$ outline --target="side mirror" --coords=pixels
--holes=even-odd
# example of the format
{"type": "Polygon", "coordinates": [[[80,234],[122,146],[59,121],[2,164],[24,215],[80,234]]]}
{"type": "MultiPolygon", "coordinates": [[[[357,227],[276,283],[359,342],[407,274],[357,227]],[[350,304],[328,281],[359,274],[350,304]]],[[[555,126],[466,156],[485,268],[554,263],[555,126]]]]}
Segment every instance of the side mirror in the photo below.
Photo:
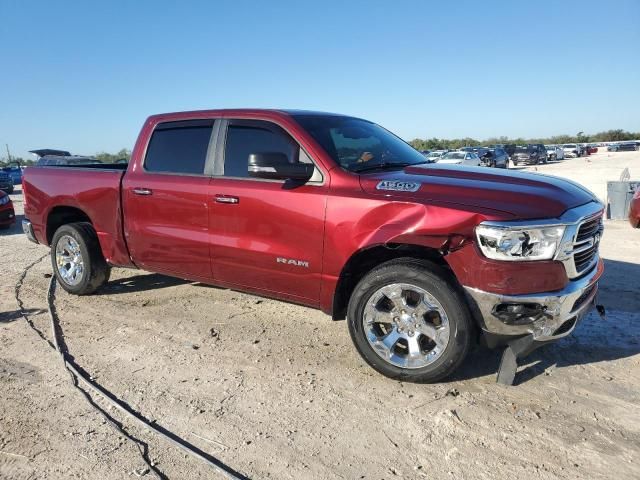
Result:
{"type": "Polygon", "coordinates": [[[314,165],[309,163],[289,163],[288,158],[284,153],[278,152],[262,152],[250,154],[248,160],[248,173],[250,177],[268,179],[293,180],[306,182],[311,178],[314,172],[314,165]]]}

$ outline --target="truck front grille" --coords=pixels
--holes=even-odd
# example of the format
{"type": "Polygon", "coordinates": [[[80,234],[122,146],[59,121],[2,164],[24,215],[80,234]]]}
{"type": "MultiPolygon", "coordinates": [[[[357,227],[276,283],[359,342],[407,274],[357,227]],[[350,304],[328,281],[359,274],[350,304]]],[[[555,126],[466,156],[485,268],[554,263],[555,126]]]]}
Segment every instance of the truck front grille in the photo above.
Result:
{"type": "Polygon", "coordinates": [[[576,243],[580,243],[593,237],[595,234],[600,232],[602,228],[602,217],[596,217],[596,218],[588,220],[582,223],[579,228],[576,238],[576,243]]]}
{"type": "Polygon", "coordinates": [[[598,215],[597,217],[588,219],[581,223],[579,227],[574,240],[573,261],[576,275],[578,276],[590,270],[597,262],[600,240],[603,230],[603,225],[602,216],[598,215]]]}

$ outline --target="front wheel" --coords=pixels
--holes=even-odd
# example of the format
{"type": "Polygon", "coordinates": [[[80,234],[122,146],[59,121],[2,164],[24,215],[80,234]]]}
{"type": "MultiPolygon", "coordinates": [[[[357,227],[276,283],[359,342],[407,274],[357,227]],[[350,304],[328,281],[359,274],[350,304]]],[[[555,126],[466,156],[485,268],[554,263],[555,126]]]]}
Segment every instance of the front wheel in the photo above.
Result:
{"type": "Polygon", "coordinates": [[[65,224],[56,230],[51,243],[51,257],[53,269],[57,280],[65,291],[78,295],[91,294],[109,280],[110,268],[103,257],[95,230],[89,222],[65,224]]]}
{"type": "Polygon", "coordinates": [[[348,308],[348,324],[351,337],[360,355],[370,366],[387,377],[414,382],[435,382],[453,373],[465,358],[471,341],[472,321],[464,299],[454,284],[447,279],[447,274],[439,267],[430,263],[408,258],[387,262],[368,273],[357,285],[351,297],[348,308]]]}

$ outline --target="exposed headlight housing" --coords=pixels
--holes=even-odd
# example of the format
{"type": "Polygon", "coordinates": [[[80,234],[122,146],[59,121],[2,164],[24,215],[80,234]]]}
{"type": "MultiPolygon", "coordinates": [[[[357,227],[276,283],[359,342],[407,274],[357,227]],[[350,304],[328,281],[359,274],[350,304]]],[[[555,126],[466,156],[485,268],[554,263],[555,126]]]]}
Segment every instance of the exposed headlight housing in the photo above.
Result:
{"type": "Polygon", "coordinates": [[[553,259],[561,243],[566,226],[518,227],[487,225],[482,224],[475,228],[479,248],[485,256],[491,259],[507,261],[524,261],[547,260],[553,259]]]}
{"type": "Polygon", "coordinates": [[[8,204],[11,201],[9,196],[7,195],[1,198],[0,199],[0,206],[8,204]]]}

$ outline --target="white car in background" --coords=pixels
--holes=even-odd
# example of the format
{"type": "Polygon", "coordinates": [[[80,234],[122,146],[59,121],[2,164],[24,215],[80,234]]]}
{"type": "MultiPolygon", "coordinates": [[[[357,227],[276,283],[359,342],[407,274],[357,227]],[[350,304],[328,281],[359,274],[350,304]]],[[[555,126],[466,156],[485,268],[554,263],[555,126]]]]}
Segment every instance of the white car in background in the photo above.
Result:
{"type": "Polygon", "coordinates": [[[579,157],[580,155],[580,149],[578,145],[576,144],[566,144],[563,146],[564,156],[567,158],[572,158],[579,157]]]}
{"type": "Polygon", "coordinates": [[[559,160],[563,160],[565,157],[565,153],[563,148],[557,145],[547,145],[545,146],[547,153],[547,157],[548,161],[559,160]]]}
{"type": "Polygon", "coordinates": [[[435,162],[441,164],[453,164],[467,166],[481,166],[481,162],[479,156],[474,152],[456,151],[448,152],[435,162]]]}
{"type": "Polygon", "coordinates": [[[437,162],[441,157],[447,153],[447,151],[445,150],[437,150],[429,153],[425,156],[427,160],[433,163],[433,162],[437,162]]]}

